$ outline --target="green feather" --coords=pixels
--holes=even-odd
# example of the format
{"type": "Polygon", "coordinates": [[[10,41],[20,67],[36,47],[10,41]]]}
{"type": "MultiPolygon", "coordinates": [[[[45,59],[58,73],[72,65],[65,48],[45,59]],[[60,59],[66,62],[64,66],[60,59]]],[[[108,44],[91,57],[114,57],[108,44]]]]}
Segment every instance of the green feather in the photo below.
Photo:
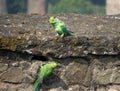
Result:
{"type": "Polygon", "coordinates": [[[39,91],[40,87],[42,83],[42,79],[37,79],[34,85],[34,91],[39,91]]]}
{"type": "Polygon", "coordinates": [[[39,91],[41,85],[44,79],[50,75],[52,73],[54,68],[58,65],[56,62],[51,62],[47,64],[46,63],[43,67],[42,65],[39,73],[38,76],[38,77],[34,84],[34,91],[39,91]]]}
{"type": "Polygon", "coordinates": [[[51,23],[52,24],[54,29],[57,34],[57,35],[64,36],[76,36],[74,37],[78,36],[74,34],[69,32],[67,29],[67,28],[63,21],[62,21],[57,18],[52,16],[51,18],[50,16],[49,23],[51,23]]]}

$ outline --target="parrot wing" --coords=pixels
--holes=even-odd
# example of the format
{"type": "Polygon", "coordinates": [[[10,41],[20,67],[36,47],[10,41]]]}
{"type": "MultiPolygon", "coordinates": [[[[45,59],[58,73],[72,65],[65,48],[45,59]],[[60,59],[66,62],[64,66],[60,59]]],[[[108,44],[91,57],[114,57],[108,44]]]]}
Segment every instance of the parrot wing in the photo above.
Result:
{"type": "Polygon", "coordinates": [[[68,31],[66,25],[62,25],[61,28],[62,26],[62,32],[63,32],[65,36],[78,36],[68,31]]]}
{"type": "Polygon", "coordinates": [[[70,34],[65,25],[61,25],[62,33],[63,31],[64,35],[69,35],[70,34]]]}

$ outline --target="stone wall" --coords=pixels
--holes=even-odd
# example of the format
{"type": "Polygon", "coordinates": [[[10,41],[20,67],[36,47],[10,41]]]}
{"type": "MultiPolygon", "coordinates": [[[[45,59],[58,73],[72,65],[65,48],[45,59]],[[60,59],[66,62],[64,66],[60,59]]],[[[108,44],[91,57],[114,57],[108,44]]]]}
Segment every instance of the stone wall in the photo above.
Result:
{"type": "Polygon", "coordinates": [[[52,75],[45,79],[41,87],[42,91],[120,91],[120,55],[119,57],[120,49],[120,37],[119,33],[120,29],[120,16],[97,16],[79,15],[70,14],[66,15],[57,15],[57,17],[64,21],[67,25],[69,31],[74,32],[78,37],[66,37],[62,38],[58,36],[58,37],[54,36],[56,35],[51,25],[48,23],[49,15],[44,16],[36,15],[8,15],[0,16],[0,91],[33,91],[33,86],[35,79],[36,81],[38,71],[40,66],[51,61],[56,61],[59,65],[54,71],[52,75]]]}

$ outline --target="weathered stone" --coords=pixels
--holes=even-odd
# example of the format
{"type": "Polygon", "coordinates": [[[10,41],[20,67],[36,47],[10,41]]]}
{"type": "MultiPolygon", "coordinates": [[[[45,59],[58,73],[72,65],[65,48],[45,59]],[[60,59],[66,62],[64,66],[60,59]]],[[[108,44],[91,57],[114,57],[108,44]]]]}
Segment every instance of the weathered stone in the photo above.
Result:
{"type": "Polygon", "coordinates": [[[59,63],[59,66],[54,70],[53,74],[44,80],[41,87],[42,91],[50,91],[48,90],[59,91],[98,91],[119,90],[120,78],[120,68],[119,70],[120,62],[120,37],[119,33],[120,27],[119,28],[120,22],[119,17],[115,16],[97,16],[79,15],[70,14],[66,15],[56,15],[65,22],[69,30],[73,32],[79,36],[73,37],[68,36],[63,38],[54,36],[56,35],[52,27],[48,22],[49,16],[29,15],[3,15],[5,16],[0,15],[0,73],[0,88],[3,88],[3,90],[14,91],[33,91],[33,85],[38,75],[38,71],[40,70],[40,66],[45,63],[49,61],[55,61],[59,63]],[[117,84],[118,86],[113,87],[117,84]]]}
{"type": "Polygon", "coordinates": [[[25,74],[24,78],[22,79],[22,83],[33,83],[35,80],[33,77],[28,74],[25,74]]]}
{"type": "Polygon", "coordinates": [[[100,87],[95,91],[109,91],[104,87],[100,87]]]}
{"type": "Polygon", "coordinates": [[[1,28],[0,35],[0,45],[1,43],[0,49],[4,49],[9,50],[22,52],[34,55],[41,55],[50,56],[58,58],[63,58],[71,56],[72,57],[87,56],[88,54],[103,55],[112,55],[119,54],[120,47],[119,44],[120,44],[119,27],[120,23],[119,20],[112,16],[113,18],[109,16],[98,16],[76,15],[72,14],[70,15],[58,15],[58,17],[66,23],[69,30],[74,32],[74,33],[78,35],[78,37],[77,38],[73,37],[64,37],[66,38],[55,37],[55,33],[48,22],[49,18],[49,16],[29,15],[12,15],[0,16],[0,30],[1,28]],[[4,21],[8,21],[9,18],[9,23],[4,21]],[[23,19],[23,21],[20,20],[23,19]]]}
{"type": "Polygon", "coordinates": [[[20,63],[20,67],[24,70],[25,70],[29,69],[31,65],[30,62],[22,61],[20,63]]]}
{"type": "Polygon", "coordinates": [[[112,78],[111,79],[113,84],[120,84],[120,69],[114,69],[112,74],[112,78]]]}
{"type": "Polygon", "coordinates": [[[110,83],[111,73],[112,75],[112,70],[107,70],[105,71],[100,73],[97,78],[98,78],[99,85],[100,84],[104,84],[105,85],[110,83]],[[100,74],[101,74],[101,75],[100,76],[100,74]]]}
{"type": "Polygon", "coordinates": [[[20,62],[16,61],[12,63],[12,66],[15,67],[19,67],[19,63],[20,62]]]}
{"type": "Polygon", "coordinates": [[[97,78],[96,77],[96,73],[97,74],[99,70],[99,72],[101,71],[97,68],[99,68],[98,63],[100,66],[100,64],[97,59],[96,59],[92,60],[92,61],[88,68],[85,76],[84,83],[82,83],[86,86],[91,86],[89,85],[93,84],[93,79],[97,78]]]}
{"type": "Polygon", "coordinates": [[[72,62],[67,66],[65,74],[65,77],[67,84],[82,84],[85,78],[85,76],[88,66],[87,62],[84,61],[86,60],[80,59],[79,58],[79,62],[72,62]]]}
{"type": "Polygon", "coordinates": [[[8,66],[8,64],[2,63],[0,63],[0,73],[6,70],[7,70],[8,66]]]}
{"type": "Polygon", "coordinates": [[[19,84],[14,84],[10,83],[12,84],[8,83],[4,83],[0,82],[0,91],[33,91],[33,85],[25,83],[19,84]]]}
{"type": "Polygon", "coordinates": [[[41,65],[42,65],[42,62],[38,61],[40,62],[35,62],[31,64],[30,68],[28,69],[29,75],[30,75],[34,78],[36,78],[38,70],[39,70],[41,65]]]}
{"type": "Polygon", "coordinates": [[[107,85],[109,86],[103,86],[96,89],[96,91],[119,91],[120,89],[119,85],[109,85],[111,86],[107,85]]]}
{"type": "Polygon", "coordinates": [[[112,89],[107,90],[110,91],[118,91],[120,90],[112,89]]]}
{"type": "Polygon", "coordinates": [[[120,84],[120,73],[119,72],[120,70],[116,68],[114,69],[108,69],[99,73],[98,74],[97,79],[98,83],[102,85],[106,85],[111,83],[114,84],[112,83],[116,84],[120,84]]]}
{"type": "Polygon", "coordinates": [[[120,86],[118,85],[111,85],[113,86],[108,86],[108,91],[120,91],[120,86]]]}
{"type": "Polygon", "coordinates": [[[48,90],[49,91],[66,91],[64,89],[60,88],[55,88],[48,90]]]}
{"type": "Polygon", "coordinates": [[[18,83],[22,82],[23,78],[24,78],[24,74],[22,70],[23,69],[21,69],[17,67],[12,67],[10,68],[6,71],[4,73],[0,74],[0,80],[4,82],[18,83]]]}
{"type": "Polygon", "coordinates": [[[78,85],[74,85],[72,86],[67,90],[70,91],[83,91],[81,90],[80,90],[80,86],[78,85]]]}
{"type": "Polygon", "coordinates": [[[118,60],[120,60],[119,56],[113,56],[115,57],[109,56],[105,57],[100,57],[98,60],[102,63],[100,64],[104,64],[104,67],[110,69],[116,67],[118,67],[120,65],[120,61],[118,60]]]}

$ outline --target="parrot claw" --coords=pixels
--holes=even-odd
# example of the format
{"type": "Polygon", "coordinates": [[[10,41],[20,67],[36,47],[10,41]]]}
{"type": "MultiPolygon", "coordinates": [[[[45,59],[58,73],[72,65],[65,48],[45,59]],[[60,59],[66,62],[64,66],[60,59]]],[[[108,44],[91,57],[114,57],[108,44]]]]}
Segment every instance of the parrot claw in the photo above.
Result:
{"type": "Polygon", "coordinates": [[[59,34],[56,34],[56,36],[59,36],[59,34]]]}
{"type": "Polygon", "coordinates": [[[64,34],[62,34],[61,37],[62,39],[64,36],[64,34]]]}

